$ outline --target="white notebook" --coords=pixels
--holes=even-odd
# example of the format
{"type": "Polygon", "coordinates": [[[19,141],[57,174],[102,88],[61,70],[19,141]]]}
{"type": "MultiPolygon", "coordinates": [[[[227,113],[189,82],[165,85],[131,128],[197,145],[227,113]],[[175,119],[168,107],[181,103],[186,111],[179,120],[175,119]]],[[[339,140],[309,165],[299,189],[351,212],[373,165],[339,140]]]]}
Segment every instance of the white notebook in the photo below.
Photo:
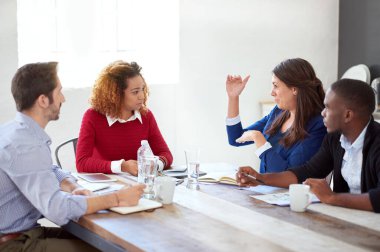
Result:
{"type": "Polygon", "coordinates": [[[162,207],[162,203],[151,200],[145,199],[146,198],[141,198],[138,205],[130,207],[114,207],[109,209],[113,211],[122,214],[128,214],[147,210],[162,207]]]}

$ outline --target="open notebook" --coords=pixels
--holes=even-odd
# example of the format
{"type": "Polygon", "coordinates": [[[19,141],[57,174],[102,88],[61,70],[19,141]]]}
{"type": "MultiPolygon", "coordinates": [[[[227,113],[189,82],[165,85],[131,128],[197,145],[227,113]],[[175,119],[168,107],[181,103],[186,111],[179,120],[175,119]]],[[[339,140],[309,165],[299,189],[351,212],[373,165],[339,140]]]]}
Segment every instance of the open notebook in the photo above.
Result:
{"type": "Polygon", "coordinates": [[[237,185],[235,173],[216,172],[210,172],[203,176],[199,177],[199,182],[212,183],[220,183],[224,184],[237,185]]]}
{"type": "Polygon", "coordinates": [[[114,207],[109,209],[113,211],[122,214],[128,214],[157,208],[162,207],[162,203],[147,199],[143,198],[142,197],[139,201],[138,205],[129,207],[114,207]]]}

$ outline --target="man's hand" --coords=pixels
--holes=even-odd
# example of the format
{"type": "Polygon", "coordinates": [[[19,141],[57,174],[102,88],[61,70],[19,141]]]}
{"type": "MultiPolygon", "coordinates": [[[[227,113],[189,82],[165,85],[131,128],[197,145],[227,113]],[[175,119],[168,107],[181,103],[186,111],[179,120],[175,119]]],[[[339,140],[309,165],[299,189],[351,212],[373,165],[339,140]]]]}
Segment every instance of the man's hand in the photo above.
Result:
{"type": "Polygon", "coordinates": [[[327,183],[325,179],[312,179],[310,178],[304,181],[306,182],[302,183],[310,186],[310,188],[311,192],[315,194],[321,202],[330,204],[332,200],[335,193],[333,192],[327,183]]]}
{"type": "Polygon", "coordinates": [[[80,187],[78,187],[71,192],[74,195],[80,195],[89,196],[94,195],[93,192],[87,189],[80,187]]]}
{"type": "Polygon", "coordinates": [[[123,172],[127,172],[131,174],[132,175],[137,176],[138,172],[138,168],[137,161],[135,160],[129,160],[127,161],[123,161],[121,165],[121,169],[123,172]]]}
{"type": "Polygon", "coordinates": [[[127,186],[123,188],[116,192],[116,195],[118,199],[118,206],[133,206],[137,205],[143,193],[145,186],[146,185],[140,184],[130,187],[127,186]]]}
{"type": "Polygon", "coordinates": [[[236,175],[236,180],[239,186],[256,186],[262,184],[257,180],[260,180],[262,181],[262,176],[252,168],[248,166],[243,166],[245,167],[240,167],[236,175]],[[258,179],[256,180],[248,177],[247,174],[248,174],[258,179]]]}

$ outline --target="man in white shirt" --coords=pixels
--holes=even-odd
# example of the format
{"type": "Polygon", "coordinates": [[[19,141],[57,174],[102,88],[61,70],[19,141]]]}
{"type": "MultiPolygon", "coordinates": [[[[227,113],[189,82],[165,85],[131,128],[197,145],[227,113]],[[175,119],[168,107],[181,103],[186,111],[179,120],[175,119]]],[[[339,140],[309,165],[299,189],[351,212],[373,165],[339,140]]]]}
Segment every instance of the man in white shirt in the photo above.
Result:
{"type": "Polygon", "coordinates": [[[267,185],[287,187],[291,184],[302,183],[310,185],[312,192],[324,203],[350,208],[372,211],[380,213],[380,124],[374,121],[372,114],[375,108],[375,95],[373,89],[367,84],[361,81],[348,79],[342,79],[332,84],[326,95],[324,102],[326,108],[321,112],[328,132],[320,149],[310,161],[304,165],[291,168],[287,171],[275,174],[260,174],[249,167],[241,167],[237,175],[238,183],[243,186],[260,184],[259,180],[267,185]],[[332,191],[324,178],[333,171],[334,187],[332,191]],[[257,180],[247,177],[245,173],[254,176],[257,180]]]}

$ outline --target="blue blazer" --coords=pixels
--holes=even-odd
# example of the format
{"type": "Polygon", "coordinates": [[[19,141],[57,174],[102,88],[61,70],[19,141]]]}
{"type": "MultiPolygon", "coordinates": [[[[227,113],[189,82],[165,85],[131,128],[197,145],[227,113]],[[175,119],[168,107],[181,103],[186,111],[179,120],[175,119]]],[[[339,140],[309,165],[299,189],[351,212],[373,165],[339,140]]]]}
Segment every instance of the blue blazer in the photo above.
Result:
{"type": "Polygon", "coordinates": [[[243,129],[241,122],[232,126],[227,126],[227,131],[229,144],[236,147],[252,144],[255,142],[236,143],[236,139],[242,135],[244,131],[255,130],[262,132],[267,141],[273,146],[261,154],[259,158],[261,159],[260,168],[260,173],[273,172],[279,172],[284,171],[291,167],[301,165],[307,162],[319,149],[322,143],[322,141],[327,132],[323,123],[323,119],[321,115],[313,117],[307,124],[306,130],[308,134],[306,138],[297,142],[288,148],[286,148],[279,143],[283,135],[280,131],[271,136],[264,133],[272,124],[276,117],[284,111],[275,106],[275,108],[266,116],[260,120],[248,127],[243,129]]]}

